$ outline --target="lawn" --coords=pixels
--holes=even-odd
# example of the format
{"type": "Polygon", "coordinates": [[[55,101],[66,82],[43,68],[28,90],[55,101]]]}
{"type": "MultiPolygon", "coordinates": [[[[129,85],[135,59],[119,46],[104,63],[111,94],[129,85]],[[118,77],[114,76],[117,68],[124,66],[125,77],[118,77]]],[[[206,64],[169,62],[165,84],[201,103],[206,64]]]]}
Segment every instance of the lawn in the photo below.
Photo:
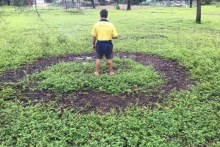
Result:
{"type": "Polygon", "coordinates": [[[99,20],[99,10],[88,9],[79,12],[73,11],[66,12],[58,8],[39,8],[39,17],[32,8],[26,8],[20,13],[18,9],[11,7],[0,7],[0,122],[0,146],[220,146],[220,130],[219,125],[220,119],[220,7],[212,6],[202,6],[202,24],[195,23],[196,8],[155,8],[137,9],[129,11],[119,10],[109,10],[109,20],[114,23],[120,36],[114,43],[114,51],[119,55],[113,60],[116,73],[112,78],[107,74],[106,65],[102,64],[101,75],[97,77],[93,75],[94,63],[92,46],[90,34],[93,24],[99,20]],[[118,110],[111,109],[110,102],[115,104],[116,100],[118,110]],[[161,68],[164,63],[171,72],[161,68]],[[131,105],[124,105],[126,101],[135,102],[131,105]],[[185,77],[185,84],[181,86],[181,81],[185,77]],[[108,96],[108,101],[100,101],[108,96]],[[165,83],[171,79],[171,85],[165,83]],[[125,54],[130,58],[120,57],[125,54]],[[144,63],[151,59],[149,65],[144,63]],[[96,108],[90,108],[94,105],[100,106],[96,108]],[[102,112],[104,105],[107,111],[102,112]],[[179,70],[172,70],[175,66],[179,70]],[[164,90],[168,93],[160,92],[164,90]],[[89,104],[85,103],[88,99],[89,104]]]}

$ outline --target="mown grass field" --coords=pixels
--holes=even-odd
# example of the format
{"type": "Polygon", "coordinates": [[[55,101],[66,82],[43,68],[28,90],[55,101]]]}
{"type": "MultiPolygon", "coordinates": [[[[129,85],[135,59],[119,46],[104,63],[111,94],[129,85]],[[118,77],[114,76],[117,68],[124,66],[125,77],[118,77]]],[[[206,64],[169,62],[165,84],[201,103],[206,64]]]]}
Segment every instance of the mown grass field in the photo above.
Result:
{"type": "MultiPolygon", "coordinates": [[[[128,52],[146,54],[155,54],[165,58],[176,59],[180,64],[188,69],[190,78],[196,83],[188,90],[182,91],[174,91],[161,103],[157,103],[153,109],[133,106],[119,113],[113,111],[103,114],[93,112],[86,114],[79,113],[72,108],[61,109],[55,101],[46,103],[40,102],[34,104],[29,100],[25,102],[21,101],[16,90],[11,83],[0,82],[2,86],[0,90],[0,146],[220,146],[220,129],[219,125],[220,119],[220,8],[215,6],[202,6],[202,24],[195,24],[195,8],[151,8],[129,11],[109,10],[109,20],[114,23],[120,36],[114,43],[114,51],[119,52],[128,52]]],[[[45,9],[39,9],[40,17],[29,8],[20,13],[16,12],[14,8],[0,7],[0,75],[10,69],[16,69],[23,65],[31,63],[41,58],[63,55],[71,53],[92,53],[91,38],[90,34],[93,24],[99,20],[99,10],[87,10],[80,12],[68,12],[55,8],[51,10],[45,9]]],[[[127,61],[116,58],[115,62],[118,69],[126,65],[130,71],[123,70],[111,80],[108,76],[104,74],[98,78],[89,73],[93,71],[94,62],[86,62],[82,72],[77,70],[81,63],[61,63],[34,75],[28,75],[19,82],[25,87],[29,85],[28,81],[33,78],[43,80],[34,87],[37,89],[50,88],[59,93],[82,89],[86,79],[88,84],[98,92],[103,91],[115,94],[134,91],[133,87],[128,84],[135,84],[139,86],[138,90],[148,90],[163,83],[162,79],[152,67],[145,68],[132,61],[127,61]],[[131,83],[125,83],[127,77],[134,79],[131,83]],[[142,77],[141,72],[133,72],[139,70],[147,75],[142,77]],[[72,72],[78,72],[77,76],[71,76],[72,72]],[[98,87],[104,83],[103,90],[98,87]],[[109,85],[105,85],[105,81],[109,81],[109,85]],[[145,84],[145,78],[150,84],[145,84]]]]}

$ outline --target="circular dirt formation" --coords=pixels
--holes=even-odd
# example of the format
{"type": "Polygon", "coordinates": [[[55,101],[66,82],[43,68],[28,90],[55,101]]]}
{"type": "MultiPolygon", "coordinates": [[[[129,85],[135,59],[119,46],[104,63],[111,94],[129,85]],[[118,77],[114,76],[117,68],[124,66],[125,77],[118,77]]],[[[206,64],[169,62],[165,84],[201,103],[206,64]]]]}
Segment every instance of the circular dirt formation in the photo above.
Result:
{"type": "Polygon", "coordinates": [[[158,73],[164,78],[165,84],[158,88],[152,89],[150,94],[143,93],[125,94],[114,95],[100,92],[98,93],[90,89],[85,91],[82,90],[70,93],[65,93],[63,94],[54,92],[50,90],[34,90],[29,88],[23,89],[23,86],[16,83],[27,75],[42,71],[48,67],[56,64],[60,62],[69,62],[89,60],[94,60],[91,54],[70,54],[56,57],[42,58],[30,64],[22,66],[16,70],[9,70],[4,73],[0,76],[0,90],[8,83],[15,83],[14,86],[21,100],[26,96],[34,102],[44,101],[42,102],[57,101],[58,99],[58,103],[61,108],[68,107],[72,107],[76,108],[81,112],[99,111],[100,110],[103,112],[107,112],[113,109],[118,111],[123,109],[130,105],[153,107],[155,103],[162,102],[163,98],[167,96],[172,90],[184,90],[188,89],[192,82],[190,80],[186,69],[180,66],[176,60],[164,59],[158,56],[154,55],[146,55],[135,53],[116,53],[115,55],[121,58],[128,58],[133,60],[146,66],[153,66],[158,73]]]}

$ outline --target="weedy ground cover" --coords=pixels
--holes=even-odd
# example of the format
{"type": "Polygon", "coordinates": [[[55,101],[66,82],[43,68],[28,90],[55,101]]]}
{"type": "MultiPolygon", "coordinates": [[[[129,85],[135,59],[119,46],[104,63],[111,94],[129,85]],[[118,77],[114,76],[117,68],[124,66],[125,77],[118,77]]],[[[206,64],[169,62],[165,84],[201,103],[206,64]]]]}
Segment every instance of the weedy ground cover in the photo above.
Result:
{"type": "MultiPolygon", "coordinates": [[[[146,68],[146,67],[128,59],[122,59],[116,58],[112,61],[114,61],[114,67],[116,74],[115,76],[109,76],[107,68],[103,62],[100,73],[100,76],[94,76],[94,68],[95,64],[91,61],[78,62],[74,63],[61,63],[52,67],[49,69],[33,76],[32,78],[22,80],[25,82],[21,85],[25,85],[26,80],[29,84],[32,79],[34,83],[34,88],[43,89],[51,89],[63,93],[74,91],[91,89],[98,92],[112,93],[113,94],[141,92],[148,92],[152,89],[162,84],[163,82],[159,75],[155,73],[153,68],[146,68]]],[[[26,87],[31,87],[27,83],[26,87]]]]}
{"type": "MultiPolygon", "coordinates": [[[[176,59],[189,70],[190,76],[197,83],[187,91],[172,92],[163,103],[157,104],[157,108],[151,109],[140,107],[130,107],[121,113],[110,112],[102,115],[92,112],[88,114],[82,114],[75,112],[72,108],[62,109],[55,103],[39,103],[34,105],[30,102],[24,104],[18,100],[16,90],[9,84],[1,88],[0,95],[0,142],[2,146],[74,146],[80,146],[84,145],[91,146],[194,146],[220,146],[219,142],[220,130],[218,126],[219,122],[220,98],[220,22],[219,16],[220,12],[219,7],[213,6],[204,6],[202,14],[202,24],[194,24],[195,8],[149,8],[141,10],[123,11],[109,10],[109,20],[115,24],[120,35],[119,39],[114,41],[114,51],[135,52],[146,54],[156,54],[166,58],[176,59]]],[[[41,9],[41,19],[32,11],[25,11],[21,13],[14,12],[14,8],[2,7],[0,23],[0,60],[0,74],[9,69],[15,69],[24,64],[30,63],[42,57],[55,56],[71,53],[87,53],[92,52],[90,33],[93,24],[99,20],[99,10],[87,10],[80,13],[67,13],[59,9],[49,10],[41,9]]],[[[70,66],[69,70],[76,69],[77,63],[53,66],[52,69],[60,69],[64,66],[70,66]]],[[[52,74],[50,70],[38,74],[42,76],[47,75],[49,79],[57,74],[52,74]]],[[[152,83],[157,85],[158,79],[152,83]]],[[[50,81],[45,82],[47,88],[50,81]]],[[[149,73],[153,71],[145,69],[149,73]]],[[[133,69],[140,65],[135,65],[133,69]]],[[[105,74],[103,78],[108,78],[105,74]]],[[[92,69],[88,65],[88,69],[92,69]]]]}

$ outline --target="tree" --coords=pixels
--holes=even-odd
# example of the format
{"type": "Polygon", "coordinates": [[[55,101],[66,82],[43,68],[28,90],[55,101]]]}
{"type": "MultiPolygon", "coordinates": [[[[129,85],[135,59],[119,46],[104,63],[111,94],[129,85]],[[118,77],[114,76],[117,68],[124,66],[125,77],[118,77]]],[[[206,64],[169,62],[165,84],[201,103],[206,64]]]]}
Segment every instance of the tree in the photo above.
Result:
{"type": "MultiPolygon", "coordinates": [[[[2,0],[4,3],[5,5],[6,3],[9,7],[11,4],[11,0],[2,0]]],[[[2,1],[0,0],[0,2],[2,1]]]]}
{"type": "Polygon", "coordinates": [[[2,0],[0,0],[0,6],[4,5],[4,1],[2,0]]]}
{"type": "Polygon", "coordinates": [[[197,23],[201,23],[201,0],[197,0],[197,8],[196,21],[197,23]]]}
{"type": "Polygon", "coordinates": [[[127,0],[127,10],[131,10],[131,0],[127,0]]]}
{"type": "Polygon", "coordinates": [[[193,0],[190,0],[190,8],[192,8],[192,6],[193,0]]]}
{"type": "MultiPolygon", "coordinates": [[[[16,6],[20,6],[18,7],[23,6],[21,7],[26,6],[28,5],[28,0],[11,0],[12,5],[16,6]]],[[[34,1],[35,1],[36,0],[34,0],[34,1]]]]}
{"type": "Polygon", "coordinates": [[[91,0],[92,8],[95,9],[95,5],[94,0],[91,0]]]}
{"type": "Polygon", "coordinates": [[[212,3],[213,0],[202,0],[201,3],[202,4],[208,5],[212,3]]]}
{"type": "Polygon", "coordinates": [[[66,0],[64,0],[66,10],[67,12],[67,4],[66,0]]]}

